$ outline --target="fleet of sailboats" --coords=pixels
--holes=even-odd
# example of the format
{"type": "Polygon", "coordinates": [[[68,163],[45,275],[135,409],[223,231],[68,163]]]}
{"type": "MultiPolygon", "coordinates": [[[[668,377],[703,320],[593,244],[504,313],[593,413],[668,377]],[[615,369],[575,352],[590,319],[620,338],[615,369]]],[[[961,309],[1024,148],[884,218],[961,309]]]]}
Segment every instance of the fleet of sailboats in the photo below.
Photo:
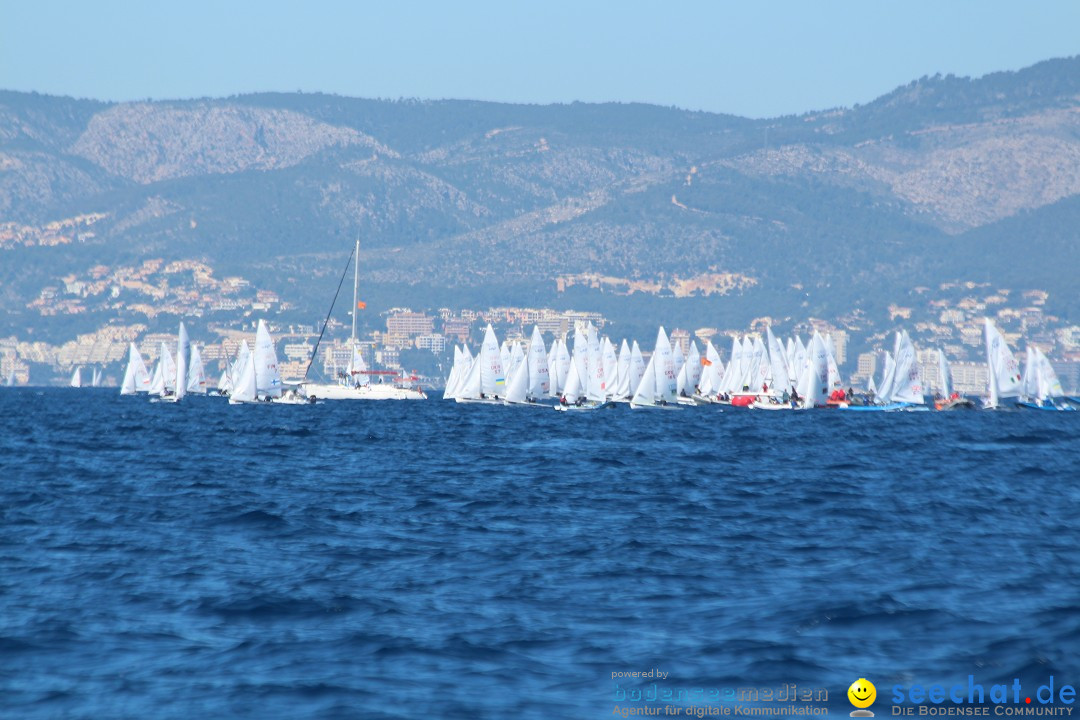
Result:
{"type": "MultiPolygon", "coordinates": [[[[474,357],[466,345],[454,346],[454,359],[443,397],[460,403],[549,406],[561,411],[597,409],[624,402],[634,409],[673,409],[683,406],[716,404],[765,410],[829,408],[864,411],[954,410],[975,408],[975,402],[952,390],[951,372],[944,351],[938,350],[940,393],[929,403],[916,349],[906,330],[896,332],[891,352],[884,352],[880,381],[870,377],[868,393],[844,390],[831,337],[815,331],[806,345],[798,335],[783,342],[767,327],[763,336],[734,337],[727,366],[710,339],[701,353],[694,341],[684,350],[660,327],[647,363],[636,341],[622,340],[618,347],[590,323],[574,329],[572,336],[555,339],[549,351],[535,326],[529,339],[500,344],[491,325],[486,326],[479,353],[474,357]]],[[[990,407],[1068,409],[1073,406],[1057,402],[1064,394],[1051,364],[1037,347],[1030,350],[1024,377],[1002,337],[987,320],[988,365],[991,369],[990,407]]]]}
{"type": "MultiPolygon", "coordinates": [[[[556,337],[548,348],[538,327],[533,327],[530,338],[501,343],[489,323],[475,357],[465,344],[453,347],[453,361],[442,397],[461,403],[552,408],[562,411],[595,410],[626,402],[633,409],[664,409],[713,404],[764,410],[793,410],[831,407],[855,411],[940,410],[975,409],[977,403],[955,391],[949,362],[943,349],[936,349],[939,393],[929,402],[915,347],[906,330],[896,331],[891,352],[881,353],[880,377],[870,377],[866,394],[844,390],[831,338],[815,331],[805,345],[797,334],[783,342],[767,326],[763,334],[732,338],[727,365],[710,338],[700,352],[695,342],[675,343],[661,325],[647,361],[637,341],[624,339],[617,345],[590,323],[575,327],[572,336],[556,337]]],[[[243,339],[234,360],[222,372],[215,389],[233,404],[268,402],[312,402],[327,399],[425,399],[419,389],[373,382],[356,337],[355,312],[349,362],[338,383],[303,383],[298,390],[284,391],[274,344],[265,320],[258,320],[253,349],[243,339]]],[[[1077,410],[1078,399],[1066,397],[1053,365],[1038,346],[1027,346],[1023,370],[1002,334],[988,318],[983,325],[989,384],[984,409],[1077,410]]],[[[160,401],[181,402],[187,394],[207,395],[208,383],[199,347],[190,341],[184,322],[180,322],[175,352],[163,341],[152,374],[134,342],[129,344],[128,361],[120,388],[121,395],[147,394],[160,401]]],[[[69,386],[83,388],[82,366],[74,367],[69,386]]],[[[101,368],[93,367],[90,384],[96,387],[102,382],[101,368]]],[[[13,369],[5,384],[16,382],[13,369]]]]}

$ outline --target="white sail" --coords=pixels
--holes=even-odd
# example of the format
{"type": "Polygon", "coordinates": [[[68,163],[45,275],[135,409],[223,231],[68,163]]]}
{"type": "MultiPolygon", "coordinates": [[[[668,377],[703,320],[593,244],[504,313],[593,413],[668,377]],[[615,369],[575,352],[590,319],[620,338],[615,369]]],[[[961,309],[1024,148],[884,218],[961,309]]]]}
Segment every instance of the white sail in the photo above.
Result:
{"type": "Polygon", "coordinates": [[[281,397],[281,380],[276,352],[273,341],[264,320],[260,319],[258,323],[256,335],[255,348],[253,353],[255,370],[257,391],[260,396],[281,397]]]}
{"type": "Polygon", "coordinates": [[[616,399],[628,399],[635,388],[631,389],[631,379],[630,375],[631,361],[631,351],[626,340],[623,338],[619,351],[617,361],[617,378],[613,395],[616,399]]]}
{"type": "Polygon", "coordinates": [[[801,377],[801,374],[807,366],[809,361],[807,349],[797,334],[794,338],[794,358],[796,371],[791,380],[795,382],[796,378],[801,377]]]}
{"type": "Polygon", "coordinates": [[[150,377],[140,352],[133,341],[129,346],[129,358],[121,388],[121,395],[132,394],[139,392],[148,392],[150,388],[150,377]]]}
{"type": "Polygon", "coordinates": [[[1034,399],[1039,397],[1039,371],[1034,348],[1029,345],[1026,349],[1026,355],[1021,382],[1021,393],[1029,399],[1034,399]]]}
{"type": "Polygon", "coordinates": [[[598,336],[596,328],[590,323],[587,331],[588,353],[586,392],[586,399],[603,402],[606,398],[604,368],[601,345],[598,336]]]}
{"type": "Polygon", "coordinates": [[[728,364],[723,375],[718,393],[721,394],[729,394],[741,389],[743,354],[744,356],[743,345],[737,336],[736,336],[732,338],[732,346],[731,353],[728,364]]]}
{"type": "Polygon", "coordinates": [[[159,359],[161,366],[163,388],[161,394],[166,395],[170,394],[175,391],[175,384],[177,373],[177,366],[170,349],[166,343],[162,341],[161,346],[161,355],[159,359]]]}
{"type": "Polygon", "coordinates": [[[517,369],[520,366],[526,362],[526,357],[521,344],[515,341],[510,348],[510,360],[508,365],[504,365],[507,382],[509,382],[509,379],[517,369]]]}
{"type": "Polygon", "coordinates": [[[899,402],[921,404],[925,401],[919,366],[916,360],[915,349],[906,331],[897,334],[896,353],[896,365],[893,385],[889,398],[893,402],[899,402]]]}
{"type": "Polygon", "coordinates": [[[483,342],[478,357],[480,364],[481,392],[484,396],[493,397],[505,395],[505,378],[500,347],[492,326],[488,324],[483,342]]]}
{"type": "Polygon", "coordinates": [[[443,396],[444,399],[452,399],[455,397],[456,387],[460,384],[461,374],[462,355],[459,347],[455,345],[453,348],[453,355],[454,361],[449,376],[445,385],[443,396]]]}
{"type": "Polygon", "coordinates": [[[558,379],[557,374],[556,361],[558,340],[556,337],[548,351],[547,360],[549,371],[549,393],[553,395],[557,394],[558,379]]]}
{"type": "MultiPolygon", "coordinates": [[[[672,339],[671,344],[673,363],[673,369],[676,377],[676,381],[685,363],[685,358],[682,353],[681,344],[672,339]]],[[[676,383],[676,389],[678,392],[677,381],[676,383]]]]}
{"type": "Polygon", "coordinates": [[[786,344],[784,356],[787,367],[788,377],[791,384],[789,387],[793,386],[797,380],[799,367],[797,364],[796,350],[794,340],[789,337],[786,344]]]}
{"type": "Polygon", "coordinates": [[[350,355],[350,360],[346,371],[348,384],[355,387],[359,387],[370,386],[371,380],[367,365],[363,357],[361,349],[359,344],[354,342],[352,348],[350,355]]]}
{"type": "Polygon", "coordinates": [[[541,334],[538,327],[534,325],[527,358],[528,380],[527,395],[533,399],[537,399],[547,394],[550,388],[550,370],[548,362],[548,354],[541,334]]]}
{"type": "Polygon", "coordinates": [[[702,374],[702,367],[701,358],[695,343],[691,341],[686,360],[678,374],[676,390],[678,397],[688,397],[697,393],[702,374]]]}
{"type": "Polygon", "coordinates": [[[655,365],[657,353],[654,352],[644,370],[643,376],[631,401],[631,406],[652,406],[656,404],[657,390],[655,365]]]}
{"type": "Polygon", "coordinates": [[[93,367],[92,374],[91,387],[98,387],[101,385],[102,377],[102,373],[99,367],[93,367]]]}
{"type": "Polygon", "coordinates": [[[251,353],[250,347],[245,340],[241,341],[235,360],[232,366],[232,376],[235,385],[251,353]]]}
{"type": "Polygon", "coordinates": [[[9,372],[6,380],[5,387],[14,387],[16,383],[16,377],[14,367],[9,372]]]}
{"type": "Polygon", "coordinates": [[[843,385],[835,357],[834,345],[830,335],[826,335],[825,340],[825,345],[827,353],[827,364],[829,379],[829,386],[830,390],[842,389],[843,385]]]}
{"type": "Polygon", "coordinates": [[[70,383],[70,387],[77,388],[82,388],[81,367],[76,367],[71,378],[70,383]]]}
{"type": "Polygon", "coordinates": [[[235,383],[234,387],[229,400],[230,404],[247,403],[253,403],[258,400],[259,392],[257,385],[257,372],[255,354],[249,353],[235,383]]]}
{"type": "Polygon", "coordinates": [[[895,362],[892,356],[888,351],[884,351],[884,358],[882,372],[882,378],[877,390],[878,396],[883,403],[888,403],[894,386],[895,372],[895,362]]]}
{"type": "Polygon", "coordinates": [[[828,375],[827,350],[820,335],[815,331],[807,352],[808,364],[800,383],[799,392],[803,399],[803,408],[807,409],[826,404],[829,395],[828,382],[828,375]]]}
{"type": "Polygon", "coordinates": [[[1021,391],[1021,376],[1018,365],[1004,338],[987,317],[984,327],[988,366],[990,391],[989,407],[997,407],[1001,397],[1016,397],[1021,391]]]}
{"type": "Polygon", "coordinates": [[[951,374],[948,361],[943,349],[939,348],[938,353],[941,394],[943,398],[948,399],[951,395],[951,374]]]}
{"type": "Polygon", "coordinates": [[[200,352],[197,345],[191,344],[190,361],[188,373],[188,383],[187,390],[189,393],[206,394],[206,380],[205,371],[200,352]]]}
{"type": "Polygon", "coordinates": [[[186,394],[188,381],[188,376],[187,372],[190,349],[190,342],[189,337],[183,322],[181,321],[179,326],[177,351],[176,360],[176,370],[174,390],[174,399],[177,401],[181,400],[186,394]]]}
{"type": "Polygon", "coordinates": [[[1064,393],[1061,383],[1050,361],[1042,351],[1036,348],[1036,361],[1039,369],[1038,378],[1038,399],[1042,401],[1058,397],[1062,397],[1064,393]]]}
{"type": "Polygon", "coordinates": [[[646,364],[641,353],[639,345],[636,340],[632,342],[631,351],[631,358],[629,374],[630,380],[630,384],[628,396],[632,397],[635,394],[647,371],[646,364]]]}
{"type": "Polygon", "coordinates": [[[222,371],[217,384],[217,389],[220,394],[226,394],[231,393],[232,387],[232,380],[230,374],[230,368],[228,364],[226,364],[226,368],[222,371]]]}
{"type": "Polygon", "coordinates": [[[514,367],[512,363],[512,357],[510,349],[507,343],[505,342],[500,345],[500,360],[504,377],[509,377],[514,367]]]}
{"type": "Polygon", "coordinates": [[[701,378],[699,383],[700,393],[706,396],[718,393],[723,374],[723,365],[720,359],[718,352],[709,339],[706,346],[701,378]]]}
{"type": "Polygon", "coordinates": [[[163,364],[160,359],[155,365],[154,371],[151,378],[149,393],[158,396],[163,395],[165,388],[163,373],[163,364]]]}
{"type": "MultiPolygon", "coordinates": [[[[505,400],[510,403],[527,403],[528,385],[529,381],[528,377],[529,373],[528,364],[525,362],[520,362],[516,369],[512,370],[508,382],[506,383],[505,400]]],[[[515,348],[519,347],[515,343],[515,348]]]]}
{"type": "Polygon", "coordinates": [[[555,366],[558,376],[558,388],[552,382],[552,393],[553,397],[559,397],[564,391],[568,381],[570,369],[574,362],[564,339],[560,339],[556,349],[555,366]]]}
{"type": "Polygon", "coordinates": [[[766,328],[767,348],[770,361],[772,381],[770,387],[772,394],[779,396],[790,390],[792,385],[789,374],[785,351],[773,333],[770,326],[766,328]]]}
{"type": "Polygon", "coordinates": [[[749,368],[745,384],[749,387],[750,392],[757,393],[769,392],[766,388],[772,389],[767,381],[771,376],[771,365],[766,346],[760,336],[755,337],[751,351],[749,368]]]}
{"type": "Polygon", "coordinates": [[[609,338],[605,337],[602,343],[601,350],[601,359],[603,366],[604,383],[603,388],[605,399],[614,397],[618,382],[618,358],[614,347],[609,338]]]}
{"type": "Polygon", "coordinates": [[[461,383],[455,392],[455,399],[480,399],[482,391],[482,354],[478,353],[476,357],[468,361],[468,370],[466,371],[461,383]]]}
{"type": "Polygon", "coordinates": [[[674,362],[670,343],[662,325],[658,331],[655,349],[650,361],[654,366],[657,400],[669,403],[674,403],[676,399],[676,388],[677,380],[674,370],[674,362]]]}
{"type": "Polygon", "coordinates": [[[588,344],[587,333],[582,334],[576,326],[574,333],[573,344],[573,348],[571,356],[576,367],[579,380],[583,385],[588,376],[588,344]]]}

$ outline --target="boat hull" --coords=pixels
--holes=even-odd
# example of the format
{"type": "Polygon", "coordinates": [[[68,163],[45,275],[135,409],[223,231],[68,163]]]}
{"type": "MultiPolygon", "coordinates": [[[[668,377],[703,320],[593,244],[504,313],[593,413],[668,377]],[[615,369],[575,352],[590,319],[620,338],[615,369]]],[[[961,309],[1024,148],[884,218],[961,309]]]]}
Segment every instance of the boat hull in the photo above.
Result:
{"type": "Polygon", "coordinates": [[[757,401],[750,406],[752,409],[759,410],[775,411],[780,410],[792,410],[793,408],[790,403],[777,403],[757,401]]]}
{"type": "Polygon", "coordinates": [[[561,412],[572,412],[591,411],[615,407],[612,401],[606,401],[608,402],[591,404],[587,403],[582,405],[564,405],[560,404],[553,407],[554,410],[561,412]]]}
{"type": "Polygon", "coordinates": [[[935,403],[935,409],[939,411],[972,410],[977,409],[974,402],[965,398],[961,398],[945,402],[935,403]]]}
{"type": "Polygon", "coordinates": [[[303,395],[321,400],[424,400],[427,396],[420,390],[413,388],[402,388],[387,384],[374,384],[366,386],[356,387],[332,384],[306,384],[301,386],[303,395]]]}

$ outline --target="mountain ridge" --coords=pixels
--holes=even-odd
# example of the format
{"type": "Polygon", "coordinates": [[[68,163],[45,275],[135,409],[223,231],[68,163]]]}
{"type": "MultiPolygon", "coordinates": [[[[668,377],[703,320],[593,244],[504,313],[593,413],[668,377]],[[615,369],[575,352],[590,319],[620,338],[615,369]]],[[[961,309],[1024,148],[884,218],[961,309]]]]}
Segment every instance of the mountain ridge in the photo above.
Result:
{"type": "Polygon", "coordinates": [[[389,293],[386,303],[426,306],[452,288],[463,305],[489,299],[491,288],[521,284],[521,296],[553,305],[568,296],[568,278],[605,277],[607,286],[588,281],[569,294],[576,298],[619,287],[705,293],[727,308],[764,293],[782,314],[801,311],[806,287],[832,289],[818,309],[837,317],[873,297],[901,297],[916,285],[933,285],[963,276],[965,265],[981,278],[1045,289],[1066,308],[1073,287],[1057,268],[1076,267],[1075,243],[1046,241],[1054,235],[1075,240],[1080,196],[1080,55],[977,78],[923,77],[863,105],[759,120],[633,103],[522,105],[456,100],[374,100],[313,93],[255,93],[224,98],[115,103],[0,90],[0,251],[20,265],[0,272],[0,305],[19,325],[36,290],[89,267],[154,257],[204,260],[225,273],[247,274],[314,314],[312,290],[274,275],[295,256],[323,257],[318,272],[333,272],[358,232],[363,239],[364,279],[389,293]],[[1008,259],[978,253],[980,241],[1005,246],[1037,226],[1046,257],[1040,265],[1024,262],[1024,277],[1008,259]]]}

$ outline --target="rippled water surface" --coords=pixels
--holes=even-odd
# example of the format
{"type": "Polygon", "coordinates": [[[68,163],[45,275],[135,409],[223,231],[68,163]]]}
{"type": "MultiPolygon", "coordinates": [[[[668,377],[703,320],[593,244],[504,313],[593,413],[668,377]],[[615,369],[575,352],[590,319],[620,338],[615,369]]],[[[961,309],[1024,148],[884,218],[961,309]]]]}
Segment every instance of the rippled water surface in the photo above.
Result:
{"type": "Polygon", "coordinates": [[[662,668],[674,687],[796,683],[834,688],[837,700],[856,677],[878,678],[877,685],[962,679],[1056,678],[1080,683],[1080,413],[767,413],[706,408],[674,412],[616,410],[576,414],[431,402],[231,407],[221,400],[195,397],[175,407],[99,390],[0,390],[0,692],[3,717],[125,717],[610,718],[615,672],[662,668]]]}

